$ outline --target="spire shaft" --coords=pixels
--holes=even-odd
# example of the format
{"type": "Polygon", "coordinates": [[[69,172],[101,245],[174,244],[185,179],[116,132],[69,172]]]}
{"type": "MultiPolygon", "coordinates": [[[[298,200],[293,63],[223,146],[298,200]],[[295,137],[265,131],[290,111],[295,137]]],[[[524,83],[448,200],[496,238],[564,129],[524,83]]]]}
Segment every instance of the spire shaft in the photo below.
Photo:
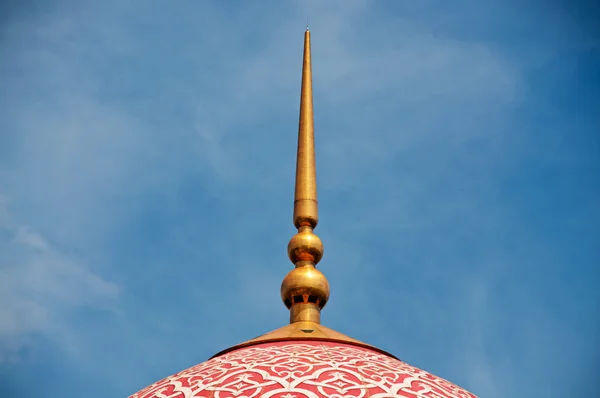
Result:
{"type": "Polygon", "coordinates": [[[310,32],[307,28],[305,33],[300,109],[297,157],[296,178],[293,221],[296,228],[303,226],[307,226],[316,227],[318,220],[318,211],[316,175],[314,131],[311,55],[310,32]]]}

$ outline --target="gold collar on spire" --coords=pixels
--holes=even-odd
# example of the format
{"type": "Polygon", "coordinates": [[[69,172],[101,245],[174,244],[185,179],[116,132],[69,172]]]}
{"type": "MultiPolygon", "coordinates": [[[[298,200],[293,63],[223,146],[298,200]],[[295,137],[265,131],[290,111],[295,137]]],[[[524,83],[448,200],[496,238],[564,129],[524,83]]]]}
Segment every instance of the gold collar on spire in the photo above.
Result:
{"type": "Polygon", "coordinates": [[[288,255],[295,267],[284,279],[281,286],[281,296],[284,303],[290,310],[290,323],[305,321],[320,323],[320,312],[328,300],[330,291],[328,282],[324,275],[316,269],[316,265],[323,256],[323,245],[318,236],[314,234],[313,229],[318,225],[318,211],[315,156],[311,60],[310,33],[307,27],[304,39],[304,48],[297,156],[296,177],[293,222],[298,232],[290,241],[288,245],[288,255]]]}

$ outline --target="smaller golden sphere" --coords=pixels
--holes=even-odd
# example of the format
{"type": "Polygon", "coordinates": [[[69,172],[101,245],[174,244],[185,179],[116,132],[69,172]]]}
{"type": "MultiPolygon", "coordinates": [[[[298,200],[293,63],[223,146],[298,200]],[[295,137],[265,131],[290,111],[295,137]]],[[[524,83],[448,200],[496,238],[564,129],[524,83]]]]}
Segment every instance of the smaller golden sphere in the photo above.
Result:
{"type": "Polygon", "coordinates": [[[295,264],[300,261],[308,261],[317,264],[322,258],[324,250],[323,245],[319,237],[313,233],[311,229],[307,229],[299,232],[292,237],[288,245],[288,255],[291,261],[295,264]]]}
{"type": "Polygon", "coordinates": [[[328,282],[323,273],[318,270],[311,264],[307,264],[296,268],[288,273],[282,282],[281,289],[281,298],[289,309],[295,303],[312,303],[317,304],[322,309],[329,298],[330,290],[328,282]]]}

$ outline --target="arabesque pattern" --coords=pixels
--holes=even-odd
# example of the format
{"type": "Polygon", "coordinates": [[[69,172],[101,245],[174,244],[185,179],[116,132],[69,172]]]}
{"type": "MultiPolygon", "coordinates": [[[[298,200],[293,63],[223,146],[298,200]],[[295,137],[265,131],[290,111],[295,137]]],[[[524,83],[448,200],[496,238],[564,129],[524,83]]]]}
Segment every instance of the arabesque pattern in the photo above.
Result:
{"type": "Polygon", "coordinates": [[[362,347],[323,341],[269,343],[243,348],[212,359],[164,379],[134,394],[129,398],[187,398],[191,397],[238,398],[317,398],[321,397],[340,398],[381,398],[385,397],[426,398],[476,398],[476,396],[445,380],[393,358],[362,347]]]}

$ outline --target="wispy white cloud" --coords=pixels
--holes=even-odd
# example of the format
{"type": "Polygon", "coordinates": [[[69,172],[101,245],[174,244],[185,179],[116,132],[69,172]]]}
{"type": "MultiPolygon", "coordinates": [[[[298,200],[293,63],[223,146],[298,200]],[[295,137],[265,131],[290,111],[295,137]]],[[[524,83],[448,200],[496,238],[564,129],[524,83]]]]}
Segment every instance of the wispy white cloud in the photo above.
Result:
{"type": "Polygon", "coordinates": [[[0,299],[3,303],[0,315],[0,362],[18,360],[19,351],[39,333],[49,334],[68,349],[68,335],[60,334],[67,326],[65,322],[70,310],[82,307],[102,307],[109,308],[120,292],[117,285],[104,279],[93,272],[80,262],[62,253],[54,247],[38,233],[27,226],[16,223],[9,215],[6,204],[6,197],[2,197],[0,227],[3,238],[0,242],[0,262],[3,266],[0,270],[0,299]]]}

